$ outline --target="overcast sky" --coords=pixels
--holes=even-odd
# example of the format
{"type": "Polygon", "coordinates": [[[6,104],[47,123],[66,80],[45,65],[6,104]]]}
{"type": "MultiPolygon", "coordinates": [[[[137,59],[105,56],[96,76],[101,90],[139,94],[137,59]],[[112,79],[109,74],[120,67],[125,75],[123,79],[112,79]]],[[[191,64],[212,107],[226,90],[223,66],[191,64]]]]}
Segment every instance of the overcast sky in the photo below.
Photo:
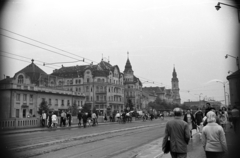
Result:
{"type": "MultiPolygon", "coordinates": [[[[8,30],[72,53],[68,54],[9,32],[1,30],[1,36],[3,47],[1,51],[12,53],[29,58],[27,59],[14,55],[1,52],[2,69],[1,79],[3,79],[3,74],[13,77],[15,73],[29,64],[33,58],[36,64],[73,61],[82,59],[82,57],[92,60],[96,62],[100,62],[102,57],[109,58],[112,65],[118,65],[122,73],[127,59],[127,52],[129,52],[129,58],[135,75],[143,81],[154,81],[156,84],[145,83],[144,86],[164,86],[171,89],[171,81],[174,64],[176,69],[180,88],[180,95],[183,102],[188,100],[195,101],[199,100],[200,93],[202,93],[201,98],[206,97],[210,97],[216,100],[224,100],[224,96],[223,85],[215,81],[217,80],[225,82],[229,70],[233,72],[237,70],[234,57],[225,59],[225,54],[236,55],[238,41],[236,39],[238,35],[239,27],[238,19],[236,10],[230,7],[224,6],[217,12],[215,8],[219,0],[183,0],[179,1],[159,0],[57,0],[10,0],[2,15],[3,19],[1,27],[8,30]],[[16,39],[39,46],[71,57],[62,56],[58,54],[38,48],[28,44],[17,41],[16,39]],[[10,57],[30,62],[29,63],[8,58],[10,57]],[[9,37],[16,38],[11,40],[9,37]]],[[[38,66],[48,73],[52,73],[53,68],[38,66]]],[[[64,64],[64,66],[83,65],[87,63],[79,62],[78,63],[64,64]]],[[[230,0],[220,1],[224,3],[232,4],[230,0]]],[[[227,83],[226,91],[229,92],[229,87],[227,83]]],[[[58,68],[58,66],[51,65],[51,67],[58,68]]]]}

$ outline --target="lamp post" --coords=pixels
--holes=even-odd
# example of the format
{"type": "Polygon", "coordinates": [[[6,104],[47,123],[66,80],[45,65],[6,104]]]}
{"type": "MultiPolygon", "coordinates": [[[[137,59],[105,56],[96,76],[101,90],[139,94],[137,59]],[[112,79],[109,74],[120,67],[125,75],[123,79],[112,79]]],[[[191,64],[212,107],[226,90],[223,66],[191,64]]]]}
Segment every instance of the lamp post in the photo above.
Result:
{"type": "Polygon", "coordinates": [[[230,102],[230,98],[229,93],[225,92],[225,93],[228,97],[228,106],[230,102]]]}
{"type": "Polygon", "coordinates": [[[239,6],[235,6],[223,3],[219,2],[218,3],[215,7],[217,11],[222,7],[220,6],[221,4],[224,5],[235,8],[236,10],[237,8],[238,16],[238,20],[240,24],[240,10],[239,6]]]}
{"type": "Polygon", "coordinates": [[[236,63],[239,71],[239,61],[238,57],[232,56],[228,54],[226,54],[225,58],[229,58],[227,57],[229,56],[236,59],[236,63]]]}
{"type": "Polygon", "coordinates": [[[224,95],[225,105],[226,107],[226,98],[225,85],[227,82],[226,80],[226,82],[216,81],[217,82],[223,84],[224,90],[224,95]]]}

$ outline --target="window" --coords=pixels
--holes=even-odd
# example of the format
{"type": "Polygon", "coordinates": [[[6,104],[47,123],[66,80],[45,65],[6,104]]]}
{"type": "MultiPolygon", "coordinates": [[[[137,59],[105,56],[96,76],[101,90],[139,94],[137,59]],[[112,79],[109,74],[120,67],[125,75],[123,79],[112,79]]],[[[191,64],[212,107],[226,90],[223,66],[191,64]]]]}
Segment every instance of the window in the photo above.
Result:
{"type": "Polygon", "coordinates": [[[53,104],[51,103],[51,99],[49,97],[49,105],[53,104]]]}
{"type": "Polygon", "coordinates": [[[106,96],[104,96],[104,101],[106,101],[106,96]]]}
{"type": "Polygon", "coordinates": [[[30,109],[29,112],[29,114],[33,115],[32,114],[32,109],[30,109]]]}
{"type": "Polygon", "coordinates": [[[78,101],[78,107],[80,105],[80,101],[78,101]]]}
{"type": "Polygon", "coordinates": [[[21,84],[22,84],[24,80],[23,75],[19,75],[18,78],[18,83],[21,84]]]}
{"type": "Polygon", "coordinates": [[[91,102],[92,100],[92,95],[91,97],[91,102]]]}
{"type": "Polygon", "coordinates": [[[98,95],[96,100],[99,101],[99,97],[98,95]]]}
{"type": "Polygon", "coordinates": [[[16,109],[16,118],[19,118],[19,109],[16,109]]]}
{"type": "Polygon", "coordinates": [[[25,101],[26,103],[27,99],[27,94],[23,94],[23,101],[25,101]]]}
{"type": "Polygon", "coordinates": [[[78,80],[75,80],[75,84],[78,84],[78,80]]]}
{"type": "Polygon", "coordinates": [[[102,78],[102,82],[105,82],[104,78],[103,80],[102,78]]]}
{"type": "Polygon", "coordinates": [[[64,106],[64,100],[62,100],[62,106],[64,106]]]}
{"type": "Polygon", "coordinates": [[[86,96],[86,101],[89,101],[89,96],[86,96]]]}
{"type": "Polygon", "coordinates": [[[81,92],[81,87],[78,88],[79,92],[81,92]]]}
{"type": "Polygon", "coordinates": [[[89,92],[89,86],[86,86],[86,92],[89,92]]]}
{"type": "Polygon", "coordinates": [[[33,95],[30,95],[30,101],[32,104],[33,100],[33,95]]]}
{"type": "Polygon", "coordinates": [[[55,105],[58,106],[58,99],[55,99],[55,105]]]}
{"type": "Polygon", "coordinates": [[[91,82],[90,81],[89,77],[88,79],[87,77],[87,83],[91,82]]]}
{"type": "Polygon", "coordinates": [[[71,101],[67,100],[67,104],[69,107],[70,103],[70,102],[71,101]]]}
{"type": "Polygon", "coordinates": [[[16,94],[16,101],[20,101],[20,94],[16,94]]]}
{"type": "Polygon", "coordinates": [[[83,105],[81,100],[81,107],[83,105]]]}

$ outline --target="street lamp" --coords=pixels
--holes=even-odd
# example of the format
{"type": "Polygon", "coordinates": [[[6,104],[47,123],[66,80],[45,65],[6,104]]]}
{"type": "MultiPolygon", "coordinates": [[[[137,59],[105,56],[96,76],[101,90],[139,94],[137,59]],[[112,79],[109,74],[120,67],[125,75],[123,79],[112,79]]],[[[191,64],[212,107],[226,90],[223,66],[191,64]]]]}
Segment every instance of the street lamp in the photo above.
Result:
{"type": "Polygon", "coordinates": [[[224,5],[235,8],[236,10],[237,8],[238,14],[238,20],[240,24],[240,10],[239,6],[235,6],[223,3],[219,2],[218,3],[215,7],[217,11],[221,8],[220,4],[224,5]]]}
{"type": "Polygon", "coordinates": [[[224,95],[225,105],[226,107],[226,98],[225,85],[227,82],[226,80],[226,82],[216,81],[217,82],[223,84],[224,90],[224,95]]]}
{"type": "Polygon", "coordinates": [[[225,92],[228,97],[228,106],[230,102],[229,95],[227,92],[225,92]]]}
{"type": "Polygon", "coordinates": [[[229,56],[236,59],[236,63],[239,70],[239,61],[238,57],[232,56],[228,54],[226,54],[225,58],[229,58],[227,57],[229,56]]]}

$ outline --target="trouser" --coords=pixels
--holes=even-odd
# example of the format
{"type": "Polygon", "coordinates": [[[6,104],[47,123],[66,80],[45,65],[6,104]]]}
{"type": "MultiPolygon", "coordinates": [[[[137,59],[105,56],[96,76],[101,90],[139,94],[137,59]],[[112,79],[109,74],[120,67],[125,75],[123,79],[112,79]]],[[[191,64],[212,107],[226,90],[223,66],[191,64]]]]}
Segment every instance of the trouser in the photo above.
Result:
{"type": "Polygon", "coordinates": [[[206,151],[206,158],[223,158],[224,156],[224,152],[212,152],[206,151]]]}
{"type": "Polygon", "coordinates": [[[239,119],[238,117],[232,117],[233,128],[234,128],[235,133],[237,133],[237,131],[239,124],[238,126],[239,122],[238,123],[239,119]]]}
{"type": "Polygon", "coordinates": [[[64,126],[63,121],[63,117],[61,117],[60,120],[60,128],[63,124],[64,126]]]}
{"type": "Polygon", "coordinates": [[[79,119],[79,121],[78,125],[81,126],[81,119],[79,119]]]}
{"type": "Polygon", "coordinates": [[[42,126],[45,127],[46,121],[46,119],[42,119],[42,126]]]}
{"type": "Polygon", "coordinates": [[[69,126],[71,126],[71,118],[69,118],[68,121],[69,126]]]}
{"type": "Polygon", "coordinates": [[[170,153],[172,157],[173,158],[187,158],[187,153],[182,153],[170,152],[170,153]]]}
{"type": "Polygon", "coordinates": [[[83,120],[83,127],[86,128],[87,120],[83,120]]]}

